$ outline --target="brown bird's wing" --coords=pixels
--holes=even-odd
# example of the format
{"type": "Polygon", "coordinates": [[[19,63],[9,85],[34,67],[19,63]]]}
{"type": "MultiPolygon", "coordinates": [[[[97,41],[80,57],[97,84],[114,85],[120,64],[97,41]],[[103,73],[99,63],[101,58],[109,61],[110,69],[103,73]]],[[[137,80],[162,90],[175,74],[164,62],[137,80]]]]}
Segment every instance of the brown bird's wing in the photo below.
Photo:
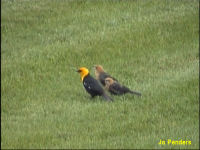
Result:
{"type": "Polygon", "coordinates": [[[124,92],[123,87],[118,83],[117,82],[113,83],[111,86],[110,84],[109,91],[110,93],[115,95],[119,95],[124,94],[124,92]]]}
{"type": "Polygon", "coordinates": [[[112,77],[108,74],[104,72],[105,73],[101,73],[99,76],[99,79],[102,85],[105,86],[105,79],[109,77],[110,78],[111,78],[115,81],[116,81],[118,80],[112,77]]]}
{"type": "Polygon", "coordinates": [[[128,87],[120,85],[118,82],[114,82],[111,86],[110,84],[109,91],[111,94],[120,95],[124,94],[129,93],[136,95],[141,96],[141,93],[134,91],[130,90],[128,87]]]}

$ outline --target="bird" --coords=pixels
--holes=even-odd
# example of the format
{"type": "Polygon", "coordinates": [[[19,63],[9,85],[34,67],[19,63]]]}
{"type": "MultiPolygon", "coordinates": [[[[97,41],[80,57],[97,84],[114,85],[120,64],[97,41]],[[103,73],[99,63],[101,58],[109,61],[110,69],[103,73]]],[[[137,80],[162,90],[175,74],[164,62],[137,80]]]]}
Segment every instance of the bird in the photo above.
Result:
{"type": "Polygon", "coordinates": [[[133,91],[131,90],[127,87],[122,85],[118,82],[109,77],[105,79],[105,89],[109,91],[111,94],[118,95],[122,95],[128,93],[130,93],[136,95],[141,96],[141,93],[139,92],[133,91]]]}
{"type": "Polygon", "coordinates": [[[106,73],[101,65],[95,65],[94,67],[96,79],[99,80],[102,85],[105,86],[105,79],[109,77],[110,78],[111,78],[115,81],[117,81],[117,79],[116,79],[108,74],[109,73],[106,73]]]}
{"type": "Polygon", "coordinates": [[[98,81],[90,75],[89,71],[86,67],[82,67],[77,70],[77,71],[80,75],[81,76],[81,80],[85,89],[91,96],[91,98],[95,97],[96,96],[102,96],[105,100],[110,101],[114,100],[106,94],[106,93],[98,81]]]}

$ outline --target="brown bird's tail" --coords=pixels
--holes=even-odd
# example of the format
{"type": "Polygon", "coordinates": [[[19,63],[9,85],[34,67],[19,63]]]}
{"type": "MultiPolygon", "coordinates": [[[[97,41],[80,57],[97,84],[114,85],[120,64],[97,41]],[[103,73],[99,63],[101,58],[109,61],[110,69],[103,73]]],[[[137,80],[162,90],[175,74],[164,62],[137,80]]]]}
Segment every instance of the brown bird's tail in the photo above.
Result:
{"type": "Polygon", "coordinates": [[[129,93],[134,94],[138,96],[141,96],[141,93],[134,91],[129,90],[129,93]]]}
{"type": "Polygon", "coordinates": [[[110,97],[104,92],[103,95],[102,95],[105,100],[109,101],[113,101],[114,100],[110,97]]]}

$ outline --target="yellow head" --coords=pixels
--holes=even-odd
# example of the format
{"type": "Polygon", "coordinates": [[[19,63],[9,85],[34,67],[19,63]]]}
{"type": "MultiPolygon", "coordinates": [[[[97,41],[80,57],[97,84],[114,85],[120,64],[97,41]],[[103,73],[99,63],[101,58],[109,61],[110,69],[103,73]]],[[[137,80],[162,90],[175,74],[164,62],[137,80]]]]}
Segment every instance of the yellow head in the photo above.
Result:
{"type": "Polygon", "coordinates": [[[88,68],[82,67],[78,69],[77,72],[80,73],[81,78],[82,82],[85,77],[86,76],[89,74],[89,70],[87,69],[88,68]]]}

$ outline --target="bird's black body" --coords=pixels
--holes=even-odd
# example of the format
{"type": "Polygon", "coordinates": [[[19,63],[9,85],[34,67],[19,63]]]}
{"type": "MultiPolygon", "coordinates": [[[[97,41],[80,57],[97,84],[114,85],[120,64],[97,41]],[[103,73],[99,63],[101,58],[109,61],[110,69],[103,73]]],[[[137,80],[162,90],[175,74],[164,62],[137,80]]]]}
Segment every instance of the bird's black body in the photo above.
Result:
{"type": "Polygon", "coordinates": [[[108,89],[111,94],[118,95],[122,95],[128,93],[134,94],[140,96],[141,96],[141,93],[133,91],[126,87],[119,84],[118,82],[115,82],[109,86],[109,89],[108,89]]]}
{"type": "Polygon", "coordinates": [[[101,86],[98,81],[88,74],[88,75],[84,77],[83,81],[83,85],[86,90],[91,96],[92,97],[98,96],[102,96],[107,100],[112,100],[111,98],[107,96],[105,92],[101,86]]]}
{"type": "Polygon", "coordinates": [[[109,77],[110,79],[111,77],[114,81],[118,81],[113,77],[112,77],[108,74],[104,72],[103,72],[99,74],[99,80],[104,87],[105,85],[105,79],[109,77]]]}
{"type": "Polygon", "coordinates": [[[93,78],[93,77],[88,74],[83,80],[83,84],[87,92],[93,97],[98,95],[102,95],[104,93],[103,88],[99,85],[98,81],[93,78]]]}

